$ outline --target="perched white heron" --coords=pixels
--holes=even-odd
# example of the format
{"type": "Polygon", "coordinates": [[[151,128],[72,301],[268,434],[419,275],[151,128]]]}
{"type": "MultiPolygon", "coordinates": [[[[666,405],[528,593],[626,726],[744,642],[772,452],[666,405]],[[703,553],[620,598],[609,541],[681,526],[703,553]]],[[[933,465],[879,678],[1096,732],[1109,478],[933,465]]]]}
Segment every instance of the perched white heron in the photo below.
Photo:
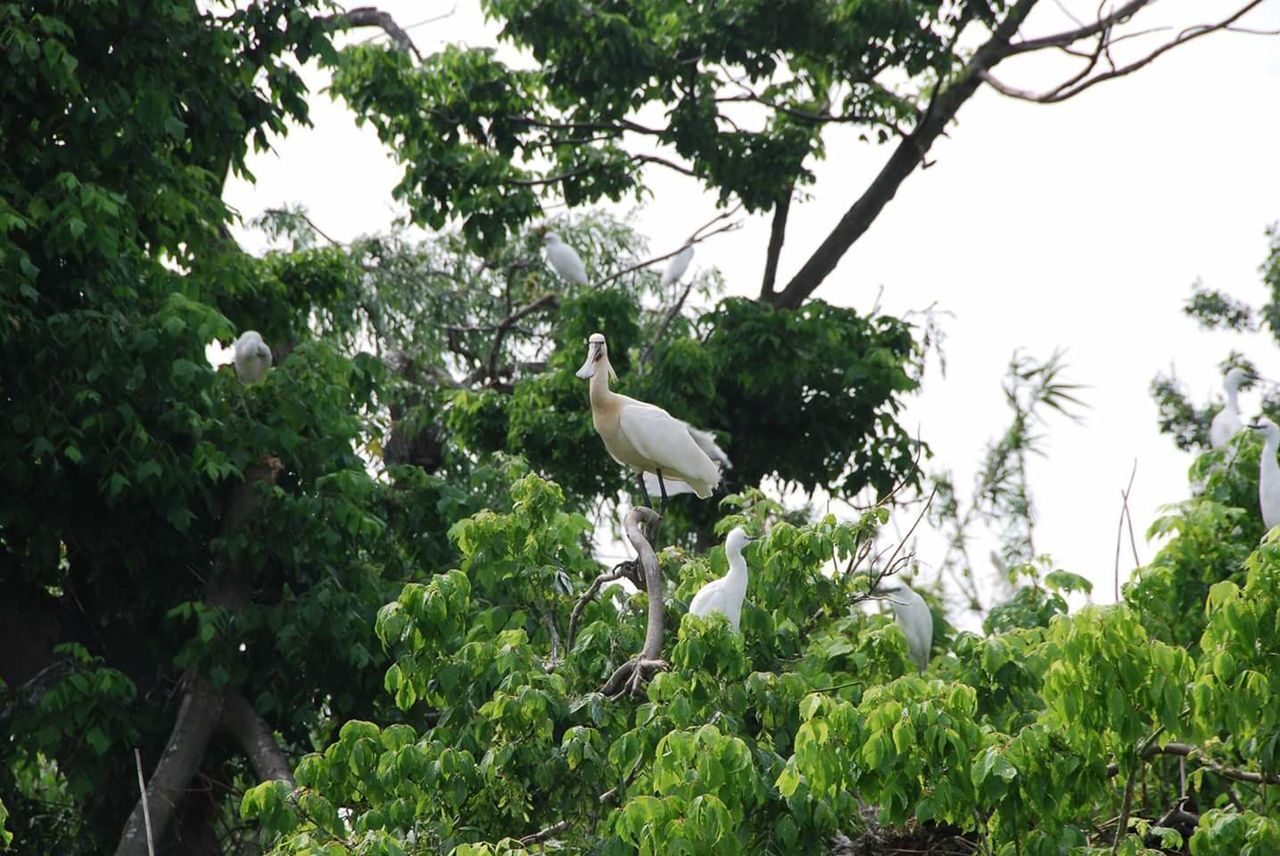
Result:
{"type": "Polygon", "coordinates": [[[1251,372],[1235,366],[1226,373],[1224,381],[1224,389],[1226,393],[1226,402],[1221,411],[1215,415],[1211,423],[1209,434],[1211,445],[1215,448],[1220,448],[1226,445],[1243,427],[1238,404],[1238,388],[1244,381],[1252,378],[1251,372]]]}
{"type": "Polygon", "coordinates": [[[1268,529],[1280,525],[1280,465],[1277,461],[1277,453],[1280,449],[1280,428],[1270,419],[1264,418],[1249,426],[1263,433],[1265,440],[1260,463],[1259,500],[1262,519],[1268,529]]]}
{"type": "Polygon", "coordinates": [[[910,654],[922,671],[927,667],[930,657],[933,633],[933,617],[931,611],[921,596],[913,590],[904,582],[894,579],[883,579],[875,586],[875,593],[884,595],[891,605],[897,623],[906,637],[910,654]]]}
{"type": "Polygon", "coordinates": [[[693,244],[688,244],[670,259],[662,275],[661,285],[665,287],[680,280],[689,267],[694,254],[694,248],[693,244]]]}
{"type": "MultiPolygon", "coordinates": [[[[609,388],[609,378],[616,376],[609,362],[605,337],[597,332],[589,338],[587,359],[576,374],[580,378],[590,380],[589,394],[594,426],[610,455],[617,461],[642,473],[654,473],[658,478],[659,488],[665,498],[667,494],[665,486],[667,477],[687,483],[699,498],[708,498],[720,480],[720,468],[695,439],[688,424],[673,417],[660,407],[612,392],[609,388]]],[[[642,475],[641,485],[647,493],[642,475]]]]}
{"type": "Polygon", "coordinates": [[[712,612],[719,612],[725,615],[735,631],[740,631],[740,616],[748,582],[748,568],[742,552],[747,543],[752,540],[740,525],[728,534],[725,547],[729,569],[725,575],[704,585],[694,596],[688,610],[690,614],[706,617],[712,612]]]}
{"type": "Polygon", "coordinates": [[[236,374],[242,383],[250,384],[260,381],[272,364],[272,352],[257,331],[249,330],[242,334],[234,343],[234,363],[236,374]]]}
{"type": "Polygon", "coordinates": [[[578,253],[570,246],[562,242],[557,233],[548,231],[544,237],[547,259],[550,265],[561,278],[569,282],[581,285],[586,285],[588,280],[584,265],[578,253]]]}

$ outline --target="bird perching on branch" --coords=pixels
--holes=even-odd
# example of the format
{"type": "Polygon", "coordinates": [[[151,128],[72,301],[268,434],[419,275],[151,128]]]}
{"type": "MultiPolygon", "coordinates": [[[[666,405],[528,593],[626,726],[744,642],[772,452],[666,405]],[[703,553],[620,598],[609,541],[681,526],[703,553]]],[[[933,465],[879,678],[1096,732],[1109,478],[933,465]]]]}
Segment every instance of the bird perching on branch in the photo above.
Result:
{"type": "Polygon", "coordinates": [[[742,551],[751,540],[742,526],[734,528],[728,535],[725,547],[729,568],[725,575],[704,585],[695,595],[690,603],[688,613],[704,617],[713,612],[719,612],[725,615],[733,629],[740,632],[740,617],[748,583],[748,567],[742,551]]]}
{"type": "Polygon", "coordinates": [[[242,334],[234,344],[234,365],[237,376],[242,383],[251,384],[260,381],[272,364],[272,352],[257,331],[249,330],[242,334]]]}
{"type": "Polygon", "coordinates": [[[593,424],[610,455],[617,461],[639,472],[642,491],[648,497],[642,474],[651,473],[656,475],[664,501],[667,495],[666,478],[672,478],[688,484],[699,498],[705,499],[711,495],[720,481],[720,468],[695,439],[688,424],[672,416],[662,408],[610,391],[609,379],[616,376],[609,361],[605,337],[597,332],[589,338],[587,359],[577,373],[577,377],[590,380],[589,392],[593,424]]]}
{"type": "Polygon", "coordinates": [[[905,635],[911,656],[922,672],[928,665],[933,639],[933,620],[932,613],[924,599],[904,582],[894,579],[880,579],[873,590],[875,594],[884,596],[891,606],[897,623],[905,635]]]}
{"type": "Polygon", "coordinates": [[[580,285],[588,285],[588,280],[584,265],[578,253],[571,247],[563,242],[555,232],[547,232],[544,238],[548,263],[561,278],[570,283],[580,285]]]}

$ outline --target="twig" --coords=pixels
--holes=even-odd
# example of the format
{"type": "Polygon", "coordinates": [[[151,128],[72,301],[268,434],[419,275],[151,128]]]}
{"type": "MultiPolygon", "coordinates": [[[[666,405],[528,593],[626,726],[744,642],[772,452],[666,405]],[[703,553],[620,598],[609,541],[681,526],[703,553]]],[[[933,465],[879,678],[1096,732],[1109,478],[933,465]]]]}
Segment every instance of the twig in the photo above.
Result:
{"type": "Polygon", "coordinates": [[[674,319],[679,313],[692,290],[695,280],[690,276],[679,298],[665,312],[663,318],[653,336],[642,353],[639,361],[641,366],[647,365],[651,359],[658,342],[662,340],[674,319]]]}
{"type": "Polygon", "coordinates": [[[147,849],[149,856],[155,856],[154,839],[148,799],[142,765],[140,750],[135,747],[134,752],[139,786],[145,823],[147,849]]]}
{"type": "Polygon", "coordinates": [[[1164,726],[1158,726],[1143,742],[1138,749],[1136,763],[1130,771],[1127,779],[1121,812],[1113,842],[1112,852],[1114,856],[1118,851],[1122,838],[1127,832],[1128,823],[1132,802],[1133,791],[1137,775],[1145,761],[1147,757],[1147,753],[1164,730],[1164,726]]]}
{"type": "Polygon", "coordinates": [[[578,624],[583,611],[605,583],[614,581],[628,575],[623,568],[633,563],[629,560],[617,564],[611,571],[599,574],[577,602],[571,612],[565,646],[567,652],[572,651],[576,640],[578,624]]]}
{"type": "MultiPolygon", "coordinates": [[[[1135,457],[1127,487],[1121,491],[1122,497],[1122,507],[1118,523],[1114,570],[1114,597],[1116,602],[1120,602],[1119,563],[1123,530],[1125,520],[1129,515],[1128,500],[1136,474],[1137,460],[1135,457]]],[[[1135,561],[1137,560],[1136,544],[1134,546],[1135,561]]],[[[1130,533],[1132,539],[1132,524],[1130,519],[1130,533]]]]}
{"type": "Polygon", "coordinates": [[[549,293],[519,309],[502,319],[497,325],[487,361],[490,382],[496,382],[498,377],[498,361],[501,354],[501,345],[506,335],[516,323],[527,316],[543,309],[554,308],[559,305],[559,298],[554,293],[549,293]]]}
{"type": "Polygon", "coordinates": [[[571,824],[569,820],[562,820],[535,833],[523,837],[519,840],[522,845],[527,845],[539,843],[569,828],[571,824]]]}
{"type": "Polygon", "coordinates": [[[692,234],[689,239],[674,250],[661,255],[643,260],[608,276],[594,284],[594,288],[599,288],[628,274],[669,259],[677,255],[688,247],[702,242],[715,235],[740,228],[741,222],[736,222],[728,224],[705,234],[700,234],[710,226],[731,216],[741,206],[737,206],[729,211],[719,214],[692,234]]]}

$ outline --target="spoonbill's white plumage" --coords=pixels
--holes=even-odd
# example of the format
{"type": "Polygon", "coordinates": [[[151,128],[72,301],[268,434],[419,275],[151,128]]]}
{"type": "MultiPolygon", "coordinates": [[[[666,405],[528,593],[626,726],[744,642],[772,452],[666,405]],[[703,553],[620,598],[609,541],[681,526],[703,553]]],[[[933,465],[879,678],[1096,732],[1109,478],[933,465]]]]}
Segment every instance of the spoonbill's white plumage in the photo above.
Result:
{"type": "Polygon", "coordinates": [[[670,259],[662,275],[661,284],[664,287],[676,282],[684,275],[690,264],[694,254],[694,246],[690,243],[670,259]]]}
{"type": "Polygon", "coordinates": [[[1251,377],[1250,372],[1235,366],[1226,373],[1224,381],[1224,389],[1226,393],[1226,402],[1223,408],[1212,420],[1209,433],[1211,445],[1215,448],[1220,448],[1226,445],[1233,436],[1243,428],[1238,401],[1238,388],[1243,382],[1251,377]]]}
{"type": "Polygon", "coordinates": [[[658,475],[665,484],[668,478],[686,482],[699,498],[708,498],[719,482],[720,468],[696,441],[689,426],[660,407],[612,392],[608,384],[610,376],[615,376],[609,361],[605,337],[597,332],[589,338],[587,359],[576,376],[590,380],[590,401],[594,426],[609,453],[615,460],[640,472],[658,475]]]}
{"type": "Polygon", "coordinates": [[[743,528],[739,526],[731,530],[726,541],[726,552],[729,568],[725,575],[704,585],[695,595],[689,606],[689,614],[705,617],[713,611],[724,614],[735,631],[740,631],[741,610],[748,584],[748,569],[742,550],[750,540],[743,528]]]}
{"type": "MultiPolygon", "coordinates": [[[[683,423],[696,443],[711,460],[716,463],[721,472],[732,467],[726,452],[718,445],[713,434],[683,423]]],[[[694,490],[687,483],[677,479],[668,478],[664,475],[663,482],[668,496],[690,493],[694,490]]],[[[651,495],[660,493],[662,487],[659,483],[656,475],[644,472],[643,477],[646,489],[651,495]]]]}
{"type": "Polygon", "coordinates": [[[550,265],[562,279],[575,284],[586,285],[588,280],[584,265],[580,257],[574,249],[561,241],[557,233],[547,232],[544,238],[547,258],[550,265]]]}
{"type": "Polygon", "coordinates": [[[237,376],[242,383],[250,384],[260,381],[272,364],[272,352],[257,331],[249,330],[242,334],[236,341],[234,347],[234,364],[237,376]]]}
{"type": "Polygon", "coordinates": [[[1259,499],[1262,519],[1268,529],[1280,525],[1280,465],[1277,461],[1277,454],[1280,449],[1280,428],[1270,419],[1264,418],[1250,426],[1263,433],[1265,440],[1260,465],[1259,499]]]}
{"type": "Polygon", "coordinates": [[[933,619],[931,611],[921,596],[900,580],[884,579],[877,584],[875,592],[884,595],[889,601],[897,623],[906,637],[910,654],[921,670],[925,669],[929,663],[933,632],[933,619]]]}

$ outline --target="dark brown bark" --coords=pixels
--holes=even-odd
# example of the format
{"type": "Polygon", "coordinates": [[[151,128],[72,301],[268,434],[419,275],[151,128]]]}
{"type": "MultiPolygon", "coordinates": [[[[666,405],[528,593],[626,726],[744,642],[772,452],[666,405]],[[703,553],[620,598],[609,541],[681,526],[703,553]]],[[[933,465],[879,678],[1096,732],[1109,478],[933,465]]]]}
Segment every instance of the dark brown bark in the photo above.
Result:
{"type": "Polygon", "coordinates": [[[295,784],[288,758],[281,749],[270,727],[247,699],[237,692],[230,692],[223,698],[221,723],[222,728],[235,738],[250,761],[259,781],[278,780],[288,783],[291,787],[295,784]]]}
{"type": "Polygon", "coordinates": [[[760,300],[768,300],[773,295],[781,250],[785,239],[786,224],[793,191],[789,191],[776,202],[767,251],[765,269],[760,294],[760,300]]]}

